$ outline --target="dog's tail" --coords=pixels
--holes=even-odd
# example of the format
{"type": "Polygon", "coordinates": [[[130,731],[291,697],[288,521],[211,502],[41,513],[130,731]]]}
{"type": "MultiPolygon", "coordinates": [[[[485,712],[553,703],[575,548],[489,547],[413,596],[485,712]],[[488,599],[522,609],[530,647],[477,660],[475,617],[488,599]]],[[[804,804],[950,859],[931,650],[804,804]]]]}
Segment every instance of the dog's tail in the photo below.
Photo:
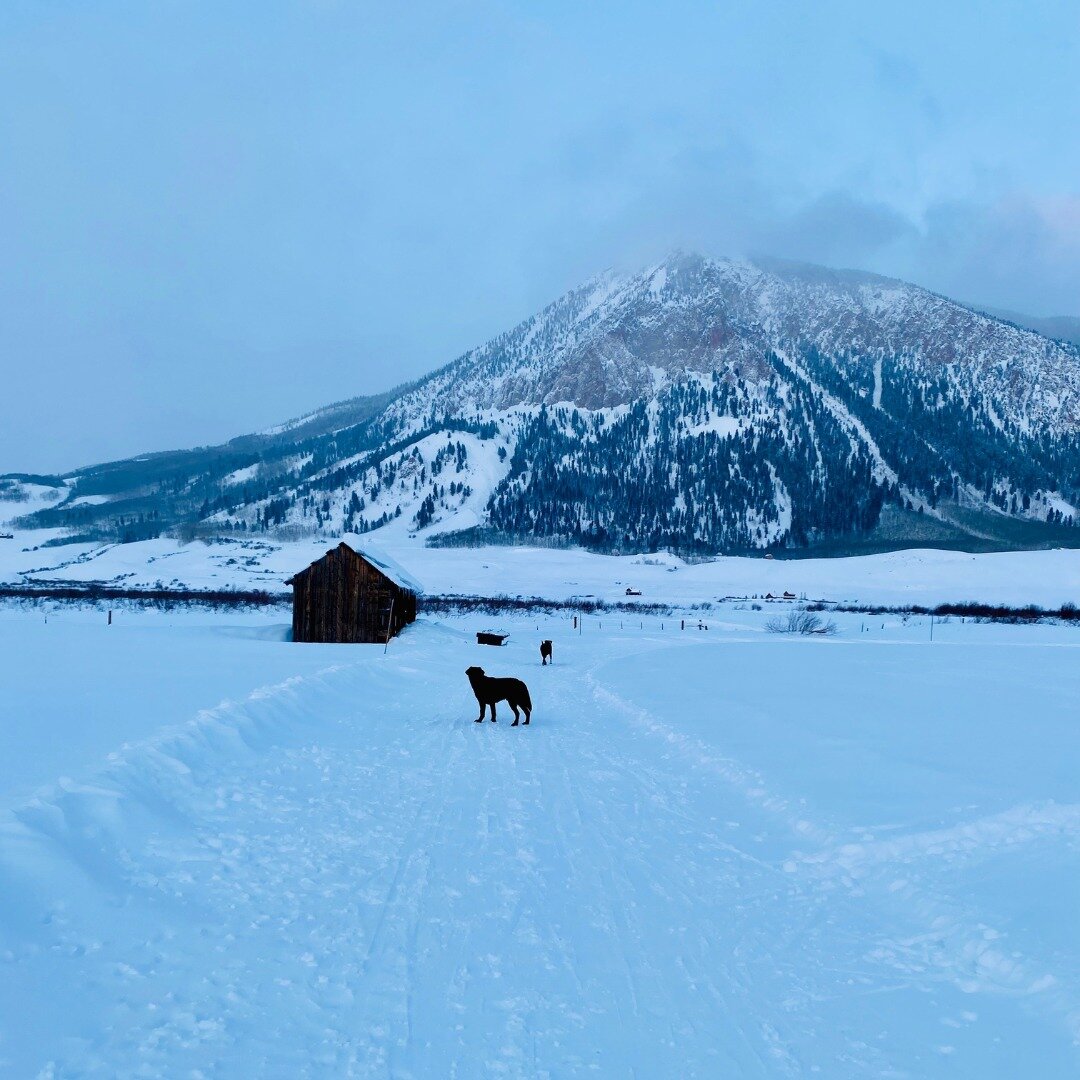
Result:
{"type": "Polygon", "coordinates": [[[532,709],[532,704],[531,699],[527,685],[523,684],[523,707],[531,713],[532,709]]]}

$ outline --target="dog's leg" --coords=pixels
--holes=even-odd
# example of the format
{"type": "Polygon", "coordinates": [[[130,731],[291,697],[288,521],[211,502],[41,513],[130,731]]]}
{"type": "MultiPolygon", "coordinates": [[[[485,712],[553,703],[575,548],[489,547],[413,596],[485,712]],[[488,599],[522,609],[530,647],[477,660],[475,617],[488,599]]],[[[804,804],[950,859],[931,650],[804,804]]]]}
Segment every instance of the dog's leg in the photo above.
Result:
{"type": "Polygon", "coordinates": [[[489,706],[491,714],[490,719],[493,723],[497,722],[496,715],[496,702],[491,702],[489,706]]]}
{"type": "Polygon", "coordinates": [[[524,726],[529,726],[531,719],[531,709],[523,707],[525,714],[524,726]]]}
{"type": "Polygon", "coordinates": [[[515,704],[511,704],[511,708],[513,712],[514,716],[514,720],[511,726],[518,726],[519,722],[519,717],[518,708],[515,704]]]}
{"type": "Polygon", "coordinates": [[[486,708],[485,703],[480,703],[480,714],[478,718],[473,723],[482,723],[484,719],[486,708]]]}

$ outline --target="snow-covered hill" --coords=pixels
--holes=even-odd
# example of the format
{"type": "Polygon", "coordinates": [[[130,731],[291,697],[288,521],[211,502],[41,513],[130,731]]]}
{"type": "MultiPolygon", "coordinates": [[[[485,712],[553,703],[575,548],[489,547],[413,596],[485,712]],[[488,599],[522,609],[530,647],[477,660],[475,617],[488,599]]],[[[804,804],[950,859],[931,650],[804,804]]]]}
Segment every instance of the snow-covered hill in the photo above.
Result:
{"type": "Polygon", "coordinates": [[[509,331],[413,385],[380,398],[345,404],[224,447],[117,463],[56,479],[64,500],[34,515],[31,523],[97,538],[138,539],[173,529],[184,535],[271,533],[286,538],[381,530],[387,537],[444,535],[443,542],[545,538],[607,550],[752,551],[778,546],[865,551],[917,544],[1000,547],[1076,544],[1080,531],[1080,351],[1016,325],[976,312],[915,286],[874,275],[765,260],[738,262],[678,254],[633,276],[603,274],[509,331]]]}

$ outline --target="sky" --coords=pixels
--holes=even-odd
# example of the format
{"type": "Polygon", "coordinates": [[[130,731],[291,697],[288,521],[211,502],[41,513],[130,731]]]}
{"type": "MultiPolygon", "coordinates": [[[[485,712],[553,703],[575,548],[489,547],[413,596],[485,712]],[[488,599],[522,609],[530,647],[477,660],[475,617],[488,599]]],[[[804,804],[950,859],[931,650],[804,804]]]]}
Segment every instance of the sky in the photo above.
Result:
{"type": "Polygon", "coordinates": [[[896,275],[970,303],[1042,315],[1080,315],[1080,4],[1068,2],[724,2],[363,3],[200,0],[5,0],[0,15],[0,471],[56,472],[137,453],[217,442],[356,395],[378,392],[423,374],[509,327],[604,268],[639,269],[677,247],[714,255],[769,254],[896,275]]]}

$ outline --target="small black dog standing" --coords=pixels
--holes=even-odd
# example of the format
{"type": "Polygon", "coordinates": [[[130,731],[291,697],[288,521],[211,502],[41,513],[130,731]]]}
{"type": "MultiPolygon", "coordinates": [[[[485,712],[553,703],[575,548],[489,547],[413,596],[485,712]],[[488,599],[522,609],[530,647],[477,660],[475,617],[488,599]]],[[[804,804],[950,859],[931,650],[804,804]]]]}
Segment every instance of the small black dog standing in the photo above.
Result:
{"type": "Polygon", "coordinates": [[[525,726],[530,724],[532,705],[528,689],[524,682],[515,678],[495,678],[487,676],[481,667],[474,666],[467,669],[466,673],[480,707],[480,715],[474,722],[479,723],[483,722],[486,708],[490,707],[492,722],[496,722],[496,703],[505,700],[509,705],[515,716],[512,726],[519,725],[519,708],[525,713],[525,726]]]}
{"type": "Polygon", "coordinates": [[[553,664],[553,648],[551,639],[544,639],[540,645],[540,653],[542,660],[542,666],[546,665],[550,660],[553,664]]]}

